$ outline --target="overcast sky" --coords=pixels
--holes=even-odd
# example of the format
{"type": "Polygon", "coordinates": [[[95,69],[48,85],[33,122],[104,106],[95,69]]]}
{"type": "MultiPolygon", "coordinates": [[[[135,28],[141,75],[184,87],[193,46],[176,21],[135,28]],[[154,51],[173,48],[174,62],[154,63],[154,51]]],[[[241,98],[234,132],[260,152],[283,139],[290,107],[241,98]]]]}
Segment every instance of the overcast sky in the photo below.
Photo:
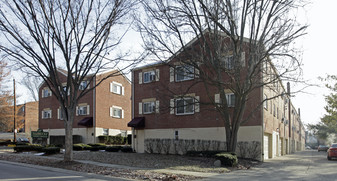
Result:
{"type": "Polygon", "coordinates": [[[333,75],[337,75],[337,62],[335,54],[337,50],[336,48],[337,36],[336,37],[337,29],[337,13],[336,9],[337,5],[337,0],[316,0],[308,6],[304,17],[302,17],[303,21],[307,21],[310,25],[307,31],[308,34],[304,36],[303,40],[299,42],[303,47],[303,62],[304,64],[303,69],[304,79],[308,80],[319,85],[319,87],[310,87],[304,90],[308,93],[297,94],[293,99],[294,106],[301,109],[301,119],[304,124],[311,123],[317,123],[325,113],[324,106],[326,105],[324,96],[329,94],[328,90],[323,85],[317,78],[318,76],[324,77],[328,74],[333,75]]]}
{"type": "MultiPolygon", "coordinates": [[[[307,31],[308,34],[304,36],[301,40],[296,43],[303,48],[303,73],[304,79],[310,81],[310,83],[315,83],[319,85],[318,87],[310,87],[303,90],[307,93],[300,93],[295,95],[292,100],[295,107],[301,109],[301,119],[304,124],[311,123],[317,123],[325,113],[324,108],[325,104],[324,95],[328,94],[327,90],[317,79],[319,76],[324,77],[328,74],[337,74],[337,61],[334,54],[337,50],[336,44],[337,42],[337,20],[336,22],[337,14],[336,8],[337,6],[337,0],[313,0],[313,2],[306,7],[306,12],[299,16],[299,20],[310,25],[307,31]]],[[[21,103],[32,101],[29,97],[29,92],[22,86],[18,85],[17,92],[20,95],[24,95],[17,101],[21,103]]],[[[134,36],[126,41],[131,45],[135,45],[134,36]]],[[[18,77],[18,73],[14,73],[12,77],[18,77]]],[[[299,87],[293,87],[294,90],[299,87]]]]}

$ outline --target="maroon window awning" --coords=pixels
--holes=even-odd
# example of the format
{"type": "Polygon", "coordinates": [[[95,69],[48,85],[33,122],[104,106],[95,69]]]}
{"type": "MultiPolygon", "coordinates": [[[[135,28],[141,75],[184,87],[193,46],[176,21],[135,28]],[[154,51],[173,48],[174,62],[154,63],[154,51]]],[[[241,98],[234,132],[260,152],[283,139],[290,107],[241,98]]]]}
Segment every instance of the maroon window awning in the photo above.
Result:
{"type": "Polygon", "coordinates": [[[140,128],[144,128],[145,126],[145,117],[136,117],[134,118],[128,123],[128,127],[140,128]]]}
{"type": "Polygon", "coordinates": [[[93,117],[86,117],[84,118],[78,122],[78,125],[89,127],[93,127],[93,117]]]}

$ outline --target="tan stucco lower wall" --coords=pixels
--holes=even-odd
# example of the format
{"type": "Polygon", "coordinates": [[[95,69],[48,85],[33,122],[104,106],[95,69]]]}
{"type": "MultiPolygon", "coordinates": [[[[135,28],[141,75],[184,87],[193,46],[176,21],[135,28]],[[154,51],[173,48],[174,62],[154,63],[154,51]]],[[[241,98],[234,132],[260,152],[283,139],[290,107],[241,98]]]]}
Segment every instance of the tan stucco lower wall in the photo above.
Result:
{"type": "MultiPolygon", "coordinates": [[[[151,139],[155,138],[166,139],[175,139],[176,135],[175,135],[178,130],[178,139],[195,140],[215,140],[225,142],[226,140],[225,131],[225,127],[214,127],[210,128],[194,128],[172,129],[153,129],[139,130],[135,130],[136,137],[134,141],[134,148],[136,152],[143,153],[145,152],[144,145],[145,139],[151,139]]],[[[262,142],[262,126],[245,126],[240,128],[238,134],[238,141],[257,141],[262,142]]]]}
{"type": "MultiPolygon", "coordinates": [[[[73,135],[78,135],[82,136],[82,142],[86,144],[91,143],[97,143],[98,141],[98,136],[104,135],[103,134],[103,128],[73,128],[73,135]]],[[[58,136],[65,135],[65,130],[63,129],[47,129],[43,131],[49,132],[49,135],[52,136],[58,136]]],[[[114,136],[122,133],[125,134],[131,134],[131,131],[120,130],[114,129],[109,129],[108,133],[110,134],[108,135],[114,136]]],[[[48,142],[49,144],[49,139],[48,142]]]]}

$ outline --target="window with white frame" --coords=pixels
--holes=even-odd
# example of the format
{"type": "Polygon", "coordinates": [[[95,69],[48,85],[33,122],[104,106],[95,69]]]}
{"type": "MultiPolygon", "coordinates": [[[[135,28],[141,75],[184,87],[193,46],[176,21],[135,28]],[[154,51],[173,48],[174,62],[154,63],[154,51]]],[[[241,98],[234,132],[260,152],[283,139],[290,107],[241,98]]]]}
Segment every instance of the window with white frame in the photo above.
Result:
{"type": "Polygon", "coordinates": [[[88,81],[81,81],[80,85],[79,86],[79,90],[85,90],[88,86],[88,81]]]}
{"type": "Polygon", "coordinates": [[[144,82],[145,83],[147,83],[152,82],[156,80],[156,74],[154,70],[152,71],[143,72],[144,82]]]}
{"type": "Polygon", "coordinates": [[[143,105],[143,113],[145,114],[149,114],[154,113],[156,109],[155,102],[144,102],[143,105]]]}
{"type": "Polygon", "coordinates": [[[186,98],[177,99],[175,100],[176,102],[175,107],[176,105],[176,115],[195,114],[194,113],[194,98],[190,97],[186,97],[186,98]]]}
{"type": "Polygon", "coordinates": [[[124,111],[121,107],[113,106],[111,107],[110,108],[110,116],[116,118],[124,118],[124,111]]]}
{"type": "Polygon", "coordinates": [[[48,97],[52,95],[52,93],[50,89],[48,88],[44,88],[42,91],[42,97],[48,97]]]}
{"type": "Polygon", "coordinates": [[[89,115],[89,105],[80,105],[78,106],[77,107],[77,115],[89,115]]]}
{"type": "Polygon", "coordinates": [[[175,69],[176,81],[181,81],[194,79],[194,67],[190,65],[183,65],[179,66],[176,66],[175,69]]]}
{"type": "Polygon", "coordinates": [[[235,105],[235,97],[234,93],[228,93],[230,94],[226,94],[227,103],[228,107],[234,107],[235,105]]]}
{"type": "Polygon", "coordinates": [[[47,119],[52,117],[52,110],[48,109],[46,109],[42,111],[42,119],[47,119]]]}
{"type": "Polygon", "coordinates": [[[235,64],[233,56],[226,56],[220,61],[222,61],[221,63],[225,68],[226,69],[230,70],[235,68],[234,67],[235,64]]]}
{"type": "Polygon", "coordinates": [[[110,87],[110,92],[112,92],[116,94],[123,95],[124,95],[124,86],[123,88],[122,84],[115,82],[111,82],[110,87]]]}

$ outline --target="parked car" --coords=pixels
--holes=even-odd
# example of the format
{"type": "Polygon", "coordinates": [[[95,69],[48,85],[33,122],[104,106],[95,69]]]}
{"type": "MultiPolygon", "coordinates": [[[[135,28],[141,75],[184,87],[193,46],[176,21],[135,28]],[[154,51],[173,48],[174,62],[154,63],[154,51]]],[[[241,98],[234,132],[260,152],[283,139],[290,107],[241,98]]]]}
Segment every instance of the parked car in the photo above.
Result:
{"type": "Polygon", "coordinates": [[[29,143],[29,140],[27,138],[21,137],[22,138],[17,138],[17,142],[20,143],[29,143]]]}
{"type": "Polygon", "coordinates": [[[335,143],[331,144],[331,145],[327,152],[327,159],[330,160],[333,158],[337,158],[337,143],[335,143]]]}
{"type": "Polygon", "coordinates": [[[319,145],[318,148],[318,152],[322,151],[326,151],[325,152],[329,149],[329,146],[325,145],[319,145]]]}

